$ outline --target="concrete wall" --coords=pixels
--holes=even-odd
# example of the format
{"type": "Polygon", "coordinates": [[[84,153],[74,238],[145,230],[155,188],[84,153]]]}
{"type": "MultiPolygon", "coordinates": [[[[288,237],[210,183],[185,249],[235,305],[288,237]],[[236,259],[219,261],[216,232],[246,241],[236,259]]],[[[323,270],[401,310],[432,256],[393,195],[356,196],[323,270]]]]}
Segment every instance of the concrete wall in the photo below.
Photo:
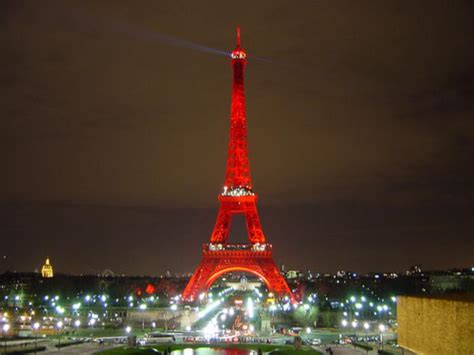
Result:
{"type": "Polygon", "coordinates": [[[400,296],[397,300],[398,342],[402,347],[419,354],[428,355],[474,355],[474,303],[472,299],[455,298],[451,299],[400,296]]]}
{"type": "Polygon", "coordinates": [[[169,329],[175,328],[184,330],[187,326],[191,326],[196,320],[198,313],[190,310],[181,310],[173,311],[168,308],[154,308],[156,309],[136,310],[128,310],[125,322],[130,323],[145,323],[145,327],[150,327],[152,322],[155,322],[157,327],[165,327],[169,329]]]}

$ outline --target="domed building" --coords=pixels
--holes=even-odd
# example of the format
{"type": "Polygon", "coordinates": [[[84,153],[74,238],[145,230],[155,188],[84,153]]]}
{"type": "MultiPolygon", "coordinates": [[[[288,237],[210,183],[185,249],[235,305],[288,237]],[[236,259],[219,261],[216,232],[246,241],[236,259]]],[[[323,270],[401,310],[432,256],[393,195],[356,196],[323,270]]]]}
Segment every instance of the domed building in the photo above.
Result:
{"type": "Polygon", "coordinates": [[[51,265],[49,257],[47,257],[45,263],[42,267],[41,272],[42,277],[45,278],[51,278],[54,276],[53,269],[52,265],[51,265]]]}

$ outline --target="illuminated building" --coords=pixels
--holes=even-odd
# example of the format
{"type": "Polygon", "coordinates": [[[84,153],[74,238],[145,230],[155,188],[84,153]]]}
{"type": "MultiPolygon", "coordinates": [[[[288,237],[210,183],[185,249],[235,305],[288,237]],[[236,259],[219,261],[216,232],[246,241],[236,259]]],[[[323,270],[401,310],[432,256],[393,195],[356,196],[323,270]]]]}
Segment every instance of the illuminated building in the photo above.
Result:
{"type": "Polygon", "coordinates": [[[52,265],[51,265],[49,257],[47,257],[45,263],[42,267],[41,272],[42,277],[45,278],[51,278],[54,276],[53,269],[52,265]]]}

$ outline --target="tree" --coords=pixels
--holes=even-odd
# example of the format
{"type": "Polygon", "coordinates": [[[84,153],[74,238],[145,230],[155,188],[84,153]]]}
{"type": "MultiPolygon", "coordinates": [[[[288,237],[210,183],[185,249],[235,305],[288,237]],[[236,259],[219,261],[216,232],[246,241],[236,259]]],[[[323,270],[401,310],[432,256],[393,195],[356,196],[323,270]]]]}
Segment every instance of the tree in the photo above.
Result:
{"type": "Polygon", "coordinates": [[[319,309],[317,306],[313,305],[305,305],[297,308],[293,313],[293,318],[298,324],[299,325],[305,327],[312,326],[316,326],[317,321],[319,313],[319,309]]]}

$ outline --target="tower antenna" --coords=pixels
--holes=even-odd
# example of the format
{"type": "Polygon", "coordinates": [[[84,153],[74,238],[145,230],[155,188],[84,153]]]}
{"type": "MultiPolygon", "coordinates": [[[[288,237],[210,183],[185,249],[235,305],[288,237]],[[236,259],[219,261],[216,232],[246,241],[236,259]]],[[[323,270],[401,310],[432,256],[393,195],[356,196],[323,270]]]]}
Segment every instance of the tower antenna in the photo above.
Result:
{"type": "Polygon", "coordinates": [[[240,31],[240,27],[239,25],[236,29],[236,31],[237,39],[236,37],[237,43],[237,47],[240,47],[241,45],[241,38],[240,31]]]}

